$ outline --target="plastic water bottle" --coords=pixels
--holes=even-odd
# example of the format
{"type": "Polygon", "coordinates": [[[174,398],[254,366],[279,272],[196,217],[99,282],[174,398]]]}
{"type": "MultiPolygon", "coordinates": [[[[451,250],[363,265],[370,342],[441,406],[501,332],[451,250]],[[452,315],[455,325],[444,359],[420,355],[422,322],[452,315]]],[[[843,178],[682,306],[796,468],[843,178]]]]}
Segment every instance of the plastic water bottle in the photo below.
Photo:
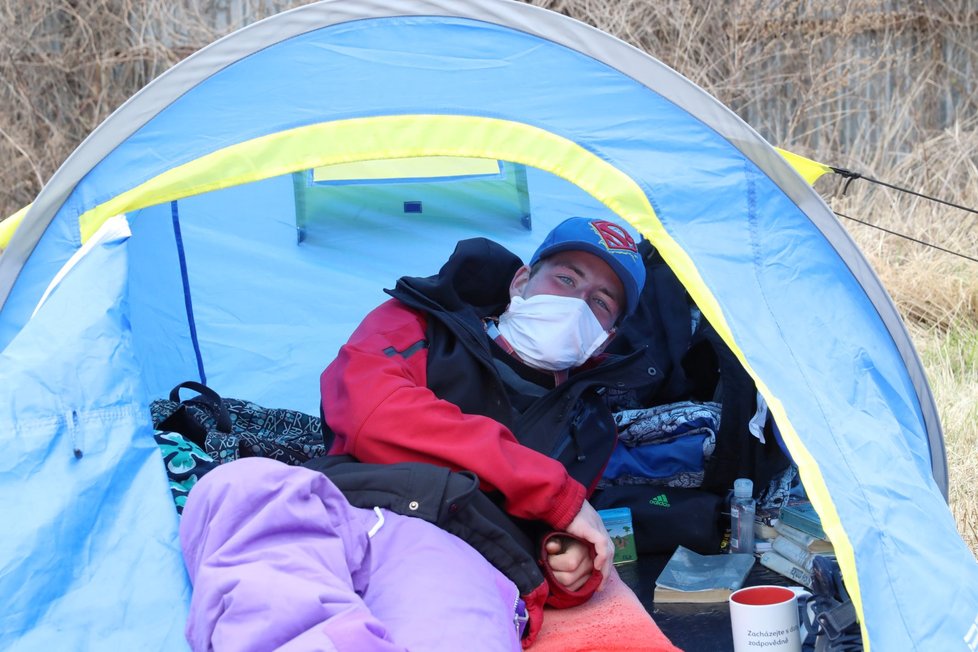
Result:
{"type": "Polygon", "coordinates": [[[754,546],[755,501],[752,496],[753,488],[752,480],[745,478],[740,478],[734,481],[734,494],[730,504],[731,524],[730,553],[746,553],[753,554],[754,546]]]}

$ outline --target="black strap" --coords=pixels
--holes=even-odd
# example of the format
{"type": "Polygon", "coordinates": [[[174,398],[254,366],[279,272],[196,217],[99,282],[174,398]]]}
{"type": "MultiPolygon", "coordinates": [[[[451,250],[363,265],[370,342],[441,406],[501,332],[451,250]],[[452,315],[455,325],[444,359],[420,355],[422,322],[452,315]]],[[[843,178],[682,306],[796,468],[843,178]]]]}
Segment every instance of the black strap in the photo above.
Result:
{"type": "Polygon", "coordinates": [[[847,601],[817,614],[816,620],[819,624],[821,629],[826,635],[830,641],[836,641],[845,633],[847,629],[857,622],[857,616],[854,605],[851,601],[847,601]]]}
{"type": "Polygon", "coordinates": [[[185,404],[180,404],[168,417],[155,425],[156,429],[161,431],[177,433],[183,436],[205,450],[205,444],[207,432],[206,428],[190,413],[185,404]]]}
{"type": "Polygon", "coordinates": [[[196,381],[184,381],[173,388],[169,395],[169,399],[174,402],[180,403],[182,407],[191,402],[211,409],[216,422],[216,428],[225,433],[230,433],[232,425],[228,411],[224,401],[220,395],[212,389],[196,381]],[[199,396],[182,401],[179,394],[182,387],[197,392],[199,396]]]}

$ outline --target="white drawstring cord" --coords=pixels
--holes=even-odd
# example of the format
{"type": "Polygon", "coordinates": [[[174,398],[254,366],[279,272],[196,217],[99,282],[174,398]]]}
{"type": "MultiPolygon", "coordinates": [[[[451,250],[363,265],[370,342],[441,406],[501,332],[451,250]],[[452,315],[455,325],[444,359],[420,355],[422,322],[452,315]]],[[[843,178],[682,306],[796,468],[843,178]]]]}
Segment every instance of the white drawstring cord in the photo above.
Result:
{"type": "Polygon", "coordinates": [[[383,525],[385,520],[381,508],[375,506],[373,509],[378,519],[374,525],[368,532],[368,538],[372,538],[380,529],[383,525]]]}

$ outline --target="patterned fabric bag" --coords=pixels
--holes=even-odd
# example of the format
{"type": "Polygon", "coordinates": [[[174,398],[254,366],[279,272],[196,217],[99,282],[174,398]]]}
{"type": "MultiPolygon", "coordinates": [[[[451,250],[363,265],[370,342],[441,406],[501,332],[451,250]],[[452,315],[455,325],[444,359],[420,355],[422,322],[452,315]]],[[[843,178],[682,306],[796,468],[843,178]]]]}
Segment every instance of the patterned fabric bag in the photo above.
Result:
{"type": "Polygon", "coordinates": [[[156,441],[160,448],[163,455],[172,495],[178,514],[182,514],[183,508],[190,490],[205,473],[216,467],[217,463],[196,444],[188,439],[183,435],[178,433],[157,430],[155,434],[156,441]]]}
{"type": "Polygon", "coordinates": [[[157,441],[163,453],[177,506],[180,511],[190,489],[203,474],[218,465],[243,457],[255,456],[272,458],[290,465],[299,465],[314,457],[325,455],[328,448],[320,418],[295,410],[264,407],[248,401],[223,398],[208,386],[188,380],[174,387],[168,398],[153,401],[150,406],[157,441]],[[180,398],[180,389],[192,390],[198,395],[185,400],[180,398]]]}

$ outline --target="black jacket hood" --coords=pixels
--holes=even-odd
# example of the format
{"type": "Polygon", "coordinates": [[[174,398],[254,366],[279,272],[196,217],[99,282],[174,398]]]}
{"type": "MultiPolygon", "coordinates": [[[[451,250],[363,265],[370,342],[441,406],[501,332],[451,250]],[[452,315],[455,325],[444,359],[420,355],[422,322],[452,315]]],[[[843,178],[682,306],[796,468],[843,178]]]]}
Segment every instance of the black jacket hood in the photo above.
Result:
{"type": "Polygon", "coordinates": [[[516,272],[523,264],[520,258],[499,244],[484,238],[474,238],[460,241],[451,256],[436,275],[425,277],[403,277],[399,279],[394,290],[386,290],[387,293],[410,304],[418,303],[421,308],[433,311],[473,313],[478,319],[501,314],[509,303],[509,286],[516,272]]]}

